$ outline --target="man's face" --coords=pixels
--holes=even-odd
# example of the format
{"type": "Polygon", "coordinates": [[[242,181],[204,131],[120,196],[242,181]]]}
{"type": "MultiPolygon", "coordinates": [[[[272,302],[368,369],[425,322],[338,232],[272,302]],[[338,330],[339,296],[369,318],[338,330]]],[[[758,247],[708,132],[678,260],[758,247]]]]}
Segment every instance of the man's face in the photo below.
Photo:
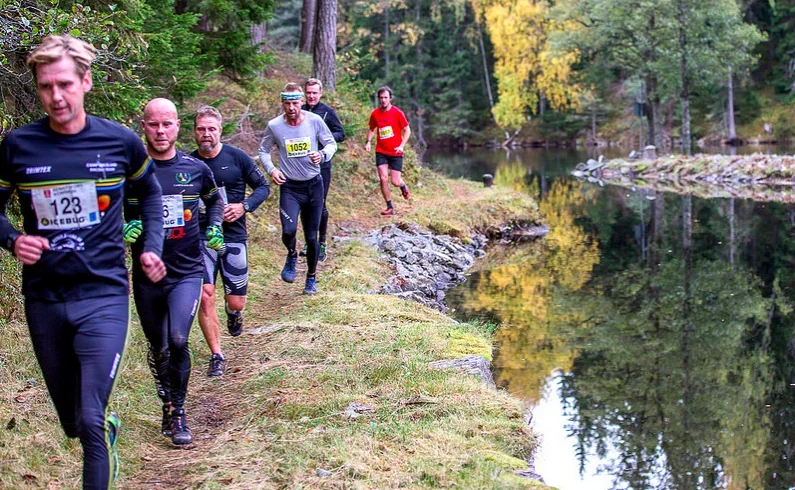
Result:
{"type": "Polygon", "coordinates": [[[392,96],[386,91],[382,91],[378,96],[380,106],[383,110],[389,108],[390,104],[391,104],[392,96]]]}
{"type": "Polygon", "coordinates": [[[85,114],[84,105],[84,96],[92,87],[92,80],[90,70],[82,76],[78,75],[77,67],[73,59],[68,56],[64,56],[52,63],[36,66],[36,90],[44,108],[50,118],[50,126],[54,131],[66,134],[73,134],[82,129],[83,118],[85,114]]]}
{"type": "Polygon", "coordinates": [[[220,144],[220,138],[222,130],[220,122],[217,118],[210,116],[207,116],[197,119],[194,130],[194,137],[197,145],[202,153],[212,153],[215,148],[220,144]]]}
{"type": "Polygon", "coordinates": [[[150,155],[156,159],[169,153],[174,147],[178,134],[180,126],[180,121],[174,111],[168,108],[162,107],[153,107],[146,115],[142,123],[144,128],[145,136],[150,155]]]}
{"type": "Polygon", "coordinates": [[[318,104],[322,95],[322,90],[320,86],[314,85],[307,85],[305,88],[305,95],[307,103],[311,108],[318,104]]]}
{"type": "Polygon", "coordinates": [[[282,103],[286,118],[289,122],[296,123],[300,120],[301,112],[301,106],[303,103],[303,96],[299,99],[295,100],[283,100],[282,103]]]}

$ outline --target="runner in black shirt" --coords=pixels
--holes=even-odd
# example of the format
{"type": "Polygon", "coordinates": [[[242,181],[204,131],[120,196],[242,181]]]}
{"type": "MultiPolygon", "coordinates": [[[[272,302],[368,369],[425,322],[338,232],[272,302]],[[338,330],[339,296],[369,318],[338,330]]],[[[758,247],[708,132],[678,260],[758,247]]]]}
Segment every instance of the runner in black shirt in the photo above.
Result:
{"type": "MultiPolygon", "coordinates": [[[[322,118],[328,127],[337,143],[344,141],[345,135],[342,125],[334,109],[319,100],[323,93],[322,82],[315,78],[309,78],[305,84],[305,94],[306,102],[300,109],[315,113],[322,118]]],[[[323,180],[324,192],[323,208],[319,228],[319,250],[318,261],[326,261],[326,243],[329,213],[327,207],[327,198],[332,175],[332,162],[328,161],[320,164],[321,175],[323,180]]],[[[300,255],[306,255],[306,244],[300,255]]]]}
{"type": "MultiPolygon", "coordinates": [[[[263,173],[250,157],[240,149],[221,143],[222,117],[218,110],[208,105],[198,109],[194,118],[194,137],[199,148],[191,154],[205,162],[213,172],[215,179],[225,198],[224,219],[223,228],[225,243],[224,249],[217,251],[206,246],[206,241],[202,242],[205,273],[199,316],[199,322],[212,354],[209,361],[208,376],[222,376],[227,363],[221,350],[220,333],[220,324],[215,306],[215,285],[219,270],[224,288],[228,331],[233,337],[242,334],[243,324],[242,312],[246,303],[248,275],[246,213],[255,211],[270,194],[270,187],[263,173]],[[252,194],[246,199],[246,185],[252,188],[252,194]]],[[[200,213],[200,223],[204,229],[207,225],[207,216],[200,213]]]]}
{"type": "MultiPolygon", "coordinates": [[[[144,333],[148,339],[158,394],[163,402],[163,433],[171,436],[173,444],[182,445],[192,443],[192,435],[188,426],[184,406],[191,365],[188,341],[191,325],[198,309],[203,272],[200,247],[199,200],[203,200],[207,207],[209,223],[206,233],[209,239],[208,246],[219,249],[224,245],[221,229],[223,202],[214,181],[212,173],[205,163],[174,149],[180,125],[175,105],[167,99],[153,99],[145,108],[143,124],[149,154],[154,160],[156,176],[163,190],[162,209],[166,234],[162,257],[167,267],[167,277],[158,284],[154,284],[141,274],[139,259],[141,248],[137,243],[133,245],[133,279],[135,303],[144,333]]],[[[137,229],[137,202],[130,200],[128,210],[129,223],[125,226],[126,238],[134,242],[133,231],[137,229]]]]}
{"type": "Polygon", "coordinates": [[[115,448],[119,421],[107,409],[124,351],[128,328],[129,291],[122,238],[122,209],[126,190],[139,199],[145,231],[142,241],[141,268],[150,281],[158,282],[166,274],[161,258],[163,235],[160,189],[141,141],[133,132],[113,122],[85,114],[84,95],[93,87],[89,67],[96,54],[93,46],[70,36],[49,36],[29,55],[28,64],[34,74],[37,93],[48,116],[10,133],[0,145],[0,245],[13,252],[22,263],[26,316],[34,350],[66,436],[79,437],[84,451],[83,489],[108,489],[119,469],[115,448]],[[15,229],[6,216],[7,203],[16,190],[21,204],[24,234],[15,229]]]}

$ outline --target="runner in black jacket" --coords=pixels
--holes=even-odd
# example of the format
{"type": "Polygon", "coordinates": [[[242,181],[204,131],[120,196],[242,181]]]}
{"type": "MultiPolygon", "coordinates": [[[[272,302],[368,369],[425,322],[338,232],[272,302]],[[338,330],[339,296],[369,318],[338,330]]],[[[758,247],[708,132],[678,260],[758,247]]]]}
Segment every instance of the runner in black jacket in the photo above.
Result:
{"type": "MultiPolygon", "coordinates": [[[[337,143],[344,141],[345,135],[342,125],[334,109],[320,101],[322,94],[322,82],[315,78],[309,78],[305,84],[305,91],[306,103],[302,105],[301,109],[312,112],[320,116],[324,121],[328,127],[337,143]]],[[[319,229],[319,252],[318,261],[325,261],[327,254],[326,243],[329,214],[326,203],[332,175],[332,163],[330,159],[328,162],[322,162],[320,166],[324,189],[324,198],[323,207],[319,229]]],[[[306,245],[301,253],[306,256],[306,245]]]]}

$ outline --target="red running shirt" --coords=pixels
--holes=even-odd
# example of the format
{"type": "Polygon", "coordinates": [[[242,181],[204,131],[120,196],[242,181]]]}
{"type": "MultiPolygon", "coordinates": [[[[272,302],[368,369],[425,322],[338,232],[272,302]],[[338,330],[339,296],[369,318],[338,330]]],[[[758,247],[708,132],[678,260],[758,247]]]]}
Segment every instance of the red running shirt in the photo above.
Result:
{"type": "Polygon", "coordinates": [[[403,111],[393,105],[389,110],[384,111],[380,108],[376,108],[371,114],[369,122],[369,129],[375,131],[377,136],[376,152],[386,155],[393,156],[403,156],[403,154],[395,152],[395,148],[401,144],[402,140],[401,130],[409,125],[408,121],[403,111]]]}

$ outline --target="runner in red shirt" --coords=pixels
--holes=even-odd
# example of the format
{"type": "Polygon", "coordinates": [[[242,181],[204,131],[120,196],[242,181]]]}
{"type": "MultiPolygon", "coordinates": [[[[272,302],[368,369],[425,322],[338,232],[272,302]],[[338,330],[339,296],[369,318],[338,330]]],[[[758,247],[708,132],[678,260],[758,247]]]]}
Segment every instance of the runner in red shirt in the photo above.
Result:
{"type": "Polygon", "coordinates": [[[395,211],[392,203],[389,182],[400,188],[404,199],[410,199],[410,192],[402,178],[402,172],[404,148],[410,138],[411,132],[408,121],[403,111],[391,104],[393,97],[391,87],[385,86],[378,90],[379,107],[370,114],[369,129],[365,150],[369,152],[371,148],[371,140],[377,131],[376,158],[376,164],[382,193],[386,202],[387,208],[380,213],[384,215],[394,215],[395,211]]]}

